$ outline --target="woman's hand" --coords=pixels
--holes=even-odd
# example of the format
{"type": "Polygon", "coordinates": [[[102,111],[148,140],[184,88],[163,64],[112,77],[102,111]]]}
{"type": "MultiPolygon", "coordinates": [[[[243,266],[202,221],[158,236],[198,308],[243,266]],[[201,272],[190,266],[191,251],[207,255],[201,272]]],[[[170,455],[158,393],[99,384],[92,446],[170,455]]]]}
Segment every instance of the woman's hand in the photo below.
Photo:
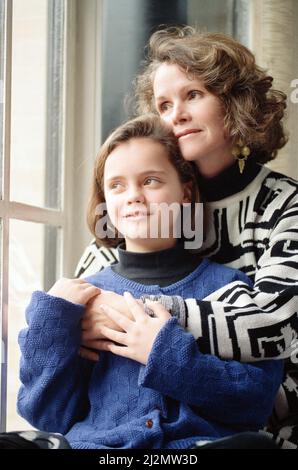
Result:
{"type": "Polygon", "coordinates": [[[130,293],[126,292],[124,296],[127,306],[131,313],[132,318],[129,318],[116,309],[106,305],[101,305],[101,309],[105,311],[108,316],[114,323],[118,325],[118,331],[102,324],[101,330],[102,334],[111,341],[103,340],[98,343],[98,349],[109,351],[117,355],[129,358],[143,364],[147,363],[153,344],[160,330],[171,317],[170,313],[159,303],[146,301],[147,304],[156,316],[152,317],[146,314],[143,307],[139,303],[130,293]]]}
{"type": "Polygon", "coordinates": [[[75,279],[61,278],[56,282],[48,292],[49,295],[61,298],[70,302],[77,304],[85,305],[93,298],[101,292],[101,290],[93,285],[88,283],[82,279],[75,279]]]}
{"type": "Polygon", "coordinates": [[[107,305],[120,312],[128,318],[133,319],[133,317],[127,305],[123,296],[110,291],[108,291],[101,289],[99,295],[91,299],[91,301],[87,304],[86,309],[81,321],[82,331],[82,337],[80,353],[81,356],[87,359],[97,361],[99,357],[98,353],[89,350],[91,349],[99,349],[102,339],[106,339],[102,331],[102,327],[104,326],[117,331],[123,331],[120,326],[111,319],[100,307],[103,304],[107,305]]]}

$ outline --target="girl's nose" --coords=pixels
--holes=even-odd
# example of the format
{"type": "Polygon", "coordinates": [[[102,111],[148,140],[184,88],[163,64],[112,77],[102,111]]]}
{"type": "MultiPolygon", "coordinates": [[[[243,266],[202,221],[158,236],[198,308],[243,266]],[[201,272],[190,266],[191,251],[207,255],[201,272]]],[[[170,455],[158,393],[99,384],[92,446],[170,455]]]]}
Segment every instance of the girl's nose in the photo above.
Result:
{"type": "Polygon", "coordinates": [[[128,194],[127,198],[127,202],[128,204],[137,203],[143,203],[145,199],[144,195],[141,189],[142,188],[136,187],[135,186],[130,188],[128,194]]]}

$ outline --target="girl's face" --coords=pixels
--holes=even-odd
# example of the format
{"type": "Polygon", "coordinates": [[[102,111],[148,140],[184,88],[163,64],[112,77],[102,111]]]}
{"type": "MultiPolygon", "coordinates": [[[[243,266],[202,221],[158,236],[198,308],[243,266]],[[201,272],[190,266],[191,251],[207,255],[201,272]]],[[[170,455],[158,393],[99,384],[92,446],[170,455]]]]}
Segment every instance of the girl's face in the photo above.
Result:
{"type": "Polygon", "coordinates": [[[180,149],[184,158],[190,161],[195,161],[202,175],[206,177],[211,177],[216,175],[235,161],[231,153],[232,147],[231,140],[224,134],[224,112],[219,98],[207,91],[201,82],[196,78],[189,78],[177,65],[164,63],[157,69],[154,77],[153,86],[155,105],[161,117],[172,129],[179,141],[180,149]]]}
{"type": "Polygon", "coordinates": [[[179,206],[184,202],[190,202],[191,196],[189,186],[180,182],[177,171],[169,160],[167,151],[163,145],[148,138],[134,138],[119,145],[111,152],[106,161],[104,171],[104,190],[108,214],[113,224],[125,238],[127,251],[146,252],[156,251],[173,247],[176,241],[173,235],[173,218],[167,220],[165,214],[169,205],[179,206]],[[165,229],[168,222],[169,228],[166,238],[161,236],[161,229],[165,229]]]}

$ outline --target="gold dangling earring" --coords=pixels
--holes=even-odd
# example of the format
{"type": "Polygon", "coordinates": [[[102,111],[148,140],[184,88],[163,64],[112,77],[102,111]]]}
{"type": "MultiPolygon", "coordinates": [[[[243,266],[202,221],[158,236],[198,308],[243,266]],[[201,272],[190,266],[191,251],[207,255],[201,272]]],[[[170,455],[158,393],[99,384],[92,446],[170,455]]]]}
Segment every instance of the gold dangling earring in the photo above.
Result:
{"type": "Polygon", "coordinates": [[[232,154],[238,161],[238,163],[240,174],[242,174],[245,166],[246,161],[251,152],[249,147],[246,145],[242,145],[242,143],[239,143],[234,146],[232,150],[232,154]]]}

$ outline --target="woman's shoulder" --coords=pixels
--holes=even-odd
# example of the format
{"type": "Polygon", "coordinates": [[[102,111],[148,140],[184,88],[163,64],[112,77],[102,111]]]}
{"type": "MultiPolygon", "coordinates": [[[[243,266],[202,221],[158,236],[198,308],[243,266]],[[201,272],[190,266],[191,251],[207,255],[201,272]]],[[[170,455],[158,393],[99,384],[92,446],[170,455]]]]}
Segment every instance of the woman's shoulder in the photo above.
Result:
{"type": "Polygon", "coordinates": [[[289,191],[293,192],[298,190],[298,181],[290,176],[264,166],[261,171],[259,175],[259,181],[261,186],[265,186],[269,187],[273,189],[278,188],[282,189],[284,191],[289,191]]]}
{"type": "Polygon", "coordinates": [[[78,263],[75,273],[75,277],[83,277],[85,278],[95,274],[107,267],[117,263],[118,261],[118,254],[117,249],[113,248],[109,248],[102,246],[98,246],[94,239],[86,248],[78,263]]]}
{"type": "Polygon", "coordinates": [[[298,204],[298,181],[291,177],[271,169],[263,165],[261,169],[255,178],[240,191],[232,194],[227,197],[207,204],[212,210],[221,208],[238,206],[240,202],[249,201],[256,207],[262,206],[264,210],[268,205],[272,208],[273,206],[284,205],[285,200],[290,205],[294,205],[298,204]]]}

